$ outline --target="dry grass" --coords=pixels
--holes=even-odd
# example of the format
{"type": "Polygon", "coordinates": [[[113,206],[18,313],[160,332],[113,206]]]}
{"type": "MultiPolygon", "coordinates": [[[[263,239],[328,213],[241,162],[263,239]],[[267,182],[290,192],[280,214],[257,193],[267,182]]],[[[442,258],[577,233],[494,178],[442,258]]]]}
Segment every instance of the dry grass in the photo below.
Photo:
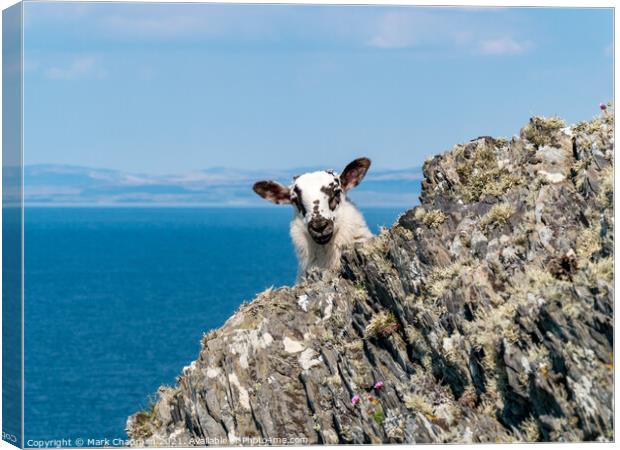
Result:
{"type": "Polygon", "coordinates": [[[463,149],[454,151],[463,158],[456,168],[461,184],[460,192],[465,202],[469,202],[478,201],[482,196],[487,195],[499,197],[512,188],[520,184],[524,181],[523,177],[518,175],[512,174],[505,168],[499,168],[494,146],[486,141],[480,141],[470,157],[465,159],[463,149]]]}
{"type": "Polygon", "coordinates": [[[434,417],[434,412],[433,407],[429,404],[425,398],[419,395],[415,394],[410,394],[405,397],[405,406],[409,409],[414,411],[419,412],[429,417],[434,417]]]}
{"type": "Polygon", "coordinates": [[[613,283],[614,269],[614,265],[613,258],[603,258],[598,261],[590,263],[588,266],[590,274],[592,280],[605,280],[613,283]]]}
{"type": "Polygon", "coordinates": [[[152,402],[146,410],[136,413],[134,423],[131,432],[131,437],[135,439],[145,439],[151,436],[154,428],[161,426],[161,423],[157,417],[155,410],[155,404],[152,402]]]}
{"type": "Polygon", "coordinates": [[[582,232],[580,234],[577,241],[576,249],[576,253],[579,259],[583,259],[587,260],[591,258],[591,256],[600,250],[600,226],[594,226],[596,227],[587,228],[582,232]]]}
{"type": "Polygon", "coordinates": [[[346,350],[354,353],[363,351],[363,345],[364,347],[363,341],[360,339],[345,344],[345,346],[346,350]]]}
{"type": "Polygon", "coordinates": [[[389,312],[380,312],[372,317],[365,330],[365,337],[371,337],[375,336],[386,337],[391,335],[398,330],[399,325],[393,313],[389,312]]]}
{"type": "Polygon", "coordinates": [[[432,210],[427,212],[424,216],[422,220],[423,223],[430,228],[437,228],[447,219],[447,215],[440,210],[432,210]]]}
{"type": "Polygon", "coordinates": [[[532,417],[528,417],[530,418],[526,419],[521,423],[520,428],[525,438],[526,442],[537,442],[540,437],[539,427],[536,421],[532,417]]]}
{"type": "Polygon", "coordinates": [[[522,136],[529,141],[538,147],[551,144],[553,143],[552,132],[560,129],[566,126],[566,123],[562,119],[555,117],[546,118],[544,117],[532,117],[529,123],[522,131],[522,136]]]}
{"type": "Polygon", "coordinates": [[[432,298],[439,298],[443,293],[451,284],[454,279],[463,273],[466,268],[461,262],[456,262],[448,266],[435,269],[428,275],[427,282],[427,286],[428,292],[432,298]]]}
{"type": "Polygon", "coordinates": [[[489,230],[507,224],[509,219],[515,212],[513,206],[509,204],[504,203],[493,206],[481,219],[480,222],[480,227],[488,231],[489,230]]]}

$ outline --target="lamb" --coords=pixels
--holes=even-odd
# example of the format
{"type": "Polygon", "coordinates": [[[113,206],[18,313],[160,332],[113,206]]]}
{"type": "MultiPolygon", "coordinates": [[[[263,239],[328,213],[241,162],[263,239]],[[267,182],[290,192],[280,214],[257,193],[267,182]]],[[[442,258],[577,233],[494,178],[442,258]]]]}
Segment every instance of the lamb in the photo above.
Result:
{"type": "Polygon", "coordinates": [[[327,270],[339,269],[342,248],[353,243],[364,241],[372,236],[362,214],[346,196],[346,192],[358,185],[367,173],[371,163],[368,158],[361,157],[348,164],[340,176],[333,170],[311,172],[295,177],[292,185],[288,187],[274,181],[260,181],[254,184],[253,189],[256,193],[267,200],[277,204],[294,204],[294,213],[290,228],[290,233],[298,259],[298,271],[297,282],[301,281],[312,269],[327,270]]]}

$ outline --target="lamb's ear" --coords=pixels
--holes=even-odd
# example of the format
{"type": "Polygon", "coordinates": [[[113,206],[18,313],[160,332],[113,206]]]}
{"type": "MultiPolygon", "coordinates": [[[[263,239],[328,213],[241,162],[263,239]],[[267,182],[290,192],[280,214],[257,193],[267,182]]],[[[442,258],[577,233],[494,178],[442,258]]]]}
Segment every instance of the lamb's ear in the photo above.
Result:
{"type": "Polygon", "coordinates": [[[344,170],[340,176],[341,186],[345,191],[350,189],[358,185],[364,177],[370,166],[371,162],[368,158],[363,157],[355,160],[349,163],[344,170]]]}
{"type": "Polygon", "coordinates": [[[289,188],[275,181],[259,181],[254,184],[253,189],[256,193],[267,200],[277,204],[291,204],[290,196],[290,192],[289,188]]]}

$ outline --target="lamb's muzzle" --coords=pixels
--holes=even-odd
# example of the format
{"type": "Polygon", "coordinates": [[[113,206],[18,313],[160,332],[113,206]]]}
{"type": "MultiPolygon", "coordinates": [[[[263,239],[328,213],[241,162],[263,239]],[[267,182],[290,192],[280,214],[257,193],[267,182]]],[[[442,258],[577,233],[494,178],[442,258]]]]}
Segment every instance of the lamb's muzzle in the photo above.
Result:
{"type": "Polygon", "coordinates": [[[293,204],[295,209],[291,227],[291,234],[299,262],[298,279],[306,275],[311,268],[328,269],[339,268],[341,251],[344,246],[367,239],[372,236],[361,213],[346,197],[346,192],[359,184],[364,177],[371,163],[368,158],[358,158],[347,165],[340,176],[334,171],[330,170],[307,173],[294,178],[293,184],[288,187],[274,181],[262,181],[255,183],[253,189],[260,196],[276,204],[293,204]]]}
{"type": "Polygon", "coordinates": [[[331,219],[327,219],[321,216],[317,216],[310,220],[308,224],[308,230],[310,235],[315,242],[321,245],[325,245],[330,241],[333,235],[334,225],[334,221],[331,219]]]}

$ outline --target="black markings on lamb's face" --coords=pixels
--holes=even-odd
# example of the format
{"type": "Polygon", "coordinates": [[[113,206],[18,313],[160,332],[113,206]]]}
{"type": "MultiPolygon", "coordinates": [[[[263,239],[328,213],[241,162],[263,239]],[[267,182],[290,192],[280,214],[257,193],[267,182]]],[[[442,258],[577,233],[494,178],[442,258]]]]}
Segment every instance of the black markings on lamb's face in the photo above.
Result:
{"type": "Polygon", "coordinates": [[[337,208],[340,203],[342,190],[340,187],[340,182],[338,178],[335,178],[333,182],[326,186],[321,187],[321,191],[327,196],[328,200],[328,204],[331,211],[333,211],[337,208]]]}
{"type": "Polygon", "coordinates": [[[323,244],[329,242],[333,234],[337,220],[337,210],[342,201],[342,191],[338,174],[333,171],[321,171],[301,175],[295,179],[291,190],[293,194],[291,200],[297,207],[298,212],[308,229],[309,234],[316,243],[323,244]]]}
{"type": "Polygon", "coordinates": [[[299,212],[302,216],[306,216],[306,209],[303,202],[302,191],[299,187],[300,186],[295,185],[293,189],[293,194],[291,197],[291,201],[297,208],[299,212]]]}
{"type": "Polygon", "coordinates": [[[364,177],[372,162],[367,158],[363,157],[354,160],[348,164],[340,175],[332,170],[320,171],[308,173],[294,177],[292,186],[288,187],[272,180],[259,181],[254,184],[253,189],[260,196],[273,203],[280,204],[294,204],[297,211],[297,220],[302,220],[306,226],[311,237],[317,244],[325,244],[330,241],[338,225],[339,206],[345,201],[345,193],[359,184],[364,177]]]}

